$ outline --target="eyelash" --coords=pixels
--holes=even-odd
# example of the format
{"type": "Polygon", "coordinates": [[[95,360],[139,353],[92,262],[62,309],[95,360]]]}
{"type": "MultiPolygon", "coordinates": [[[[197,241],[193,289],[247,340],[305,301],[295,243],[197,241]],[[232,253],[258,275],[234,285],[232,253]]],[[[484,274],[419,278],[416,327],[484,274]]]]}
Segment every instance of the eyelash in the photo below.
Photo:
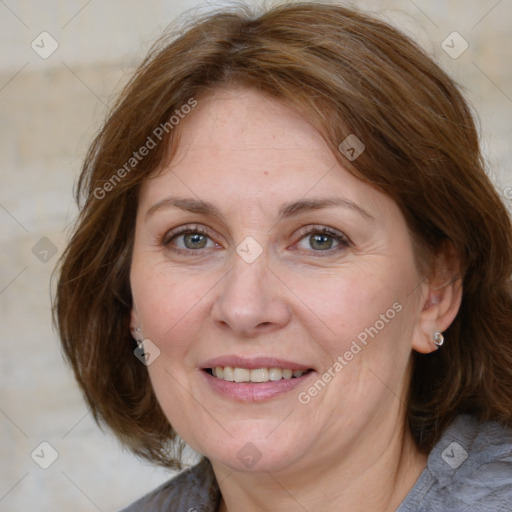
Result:
{"type": "MultiPolygon", "coordinates": [[[[301,241],[308,235],[321,234],[326,235],[334,239],[339,245],[334,248],[323,251],[310,249],[308,252],[318,253],[318,257],[327,256],[345,249],[353,245],[350,239],[342,233],[327,227],[326,226],[309,226],[300,230],[298,234],[298,238],[294,245],[301,241]]],[[[180,236],[188,234],[200,234],[212,239],[211,235],[207,230],[200,226],[185,226],[176,230],[166,233],[160,242],[162,246],[168,247],[173,240],[180,236]]],[[[173,247],[171,250],[175,253],[191,257],[198,256],[202,249],[184,249],[173,247]]]]}

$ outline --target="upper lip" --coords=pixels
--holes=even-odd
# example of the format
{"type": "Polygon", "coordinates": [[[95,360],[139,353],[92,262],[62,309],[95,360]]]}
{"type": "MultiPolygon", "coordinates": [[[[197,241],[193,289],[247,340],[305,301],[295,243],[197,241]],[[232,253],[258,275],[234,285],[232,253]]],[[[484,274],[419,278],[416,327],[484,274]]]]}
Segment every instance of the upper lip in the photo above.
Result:
{"type": "Polygon", "coordinates": [[[295,370],[306,371],[313,368],[310,366],[273,357],[262,357],[246,358],[235,355],[228,355],[214,358],[202,363],[201,368],[203,369],[228,366],[233,367],[250,369],[269,368],[275,368],[295,370]]]}

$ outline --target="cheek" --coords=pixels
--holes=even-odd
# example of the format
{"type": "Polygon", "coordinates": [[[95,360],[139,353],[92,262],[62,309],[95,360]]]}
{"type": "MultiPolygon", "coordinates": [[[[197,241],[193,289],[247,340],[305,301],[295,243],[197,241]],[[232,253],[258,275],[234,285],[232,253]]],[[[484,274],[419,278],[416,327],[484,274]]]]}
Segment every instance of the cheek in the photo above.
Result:
{"type": "Polygon", "coordinates": [[[133,261],[131,281],[133,300],[139,323],[145,337],[150,339],[159,346],[162,351],[177,353],[185,350],[190,340],[196,333],[202,322],[200,317],[205,314],[204,310],[208,299],[208,294],[219,279],[209,273],[192,275],[171,267],[164,263],[159,263],[152,266],[144,257],[133,261]]]}
{"type": "Polygon", "coordinates": [[[377,274],[368,268],[355,271],[341,271],[319,279],[317,275],[314,281],[307,279],[295,280],[294,287],[306,308],[310,310],[309,317],[316,318],[322,325],[322,331],[338,339],[340,335],[345,339],[351,339],[364,329],[373,325],[379,320],[381,315],[391,310],[387,316],[394,318],[397,306],[393,309],[394,304],[403,301],[407,293],[406,283],[412,280],[406,278],[402,272],[402,279],[390,269],[385,272],[381,269],[377,274]]]}
{"type": "Polygon", "coordinates": [[[411,342],[415,319],[415,294],[410,292],[415,289],[417,274],[413,265],[403,261],[401,265],[376,265],[374,261],[366,265],[360,265],[356,272],[354,268],[325,277],[321,282],[309,283],[304,280],[295,282],[303,288],[297,292],[307,307],[298,315],[311,320],[307,328],[314,339],[325,349],[324,370],[330,368],[340,355],[343,359],[343,377],[338,382],[340,389],[352,389],[357,397],[356,389],[368,391],[362,382],[375,383],[375,373],[386,382],[391,383],[402,378],[411,350],[411,342]]]}
{"type": "Polygon", "coordinates": [[[170,354],[165,353],[151,365],[147,367],[154,392],[167,420],[172,426],[173,430],[195,450],[202,453],[201,444],[206,433],[201,430],[202,423],[198,418],[202,412],[198,406],[201,402],[201,397],[194,398],[194,388],[189,384],[186,368],[177,356],[173,366],[171,357],[165,356],[175,356],[174,351],[170,354]]]}

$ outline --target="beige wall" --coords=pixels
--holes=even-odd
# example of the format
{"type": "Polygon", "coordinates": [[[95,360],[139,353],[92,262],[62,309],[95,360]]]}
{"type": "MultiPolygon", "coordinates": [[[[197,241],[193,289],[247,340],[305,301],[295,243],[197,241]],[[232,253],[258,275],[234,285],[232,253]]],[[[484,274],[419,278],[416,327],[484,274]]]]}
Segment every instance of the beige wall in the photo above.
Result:
{"type": "MultiPolygon", "coordinates": [[[[198,6],[202,10],[230,2],[155,0],[148,2],[130,0],[56,1],[6,0],[0,3],[1,60],[0,65],[0,243],[0,308],[2,337],[0,415],[0,511],[31,510],[115,511],[169,476],[163,471],[144,465],[122,450],[110,435],[102,434],[89,416],[69,370],[64,366],[50,320],[49,286],[52,269],[65,244],[68,225],[76,213],[71,194],[84,152],[105,113],[105,105],[164,27],[187,9],[198,6]],[[58,453],[58,459],[47,469],[39,468],[30,455],[43,442],[48,442],[58,453]],[[45,30],[59,43],[57,51],[44,60],[30,46],[35,38],[39,53],[51,50],[51,39],[36,37],[45,30]]],[[[512,121],[511,36],[512,3],[508,1],[414,0],[357,1],[357,5],[377,11],[408,31],[432,52],[445,69],[459,80],[480,116],[485,150],[493,177],[501,193],[512,184],[510,138],[512,121]],[[441,47],[441,42],[453,31],[460,33],[470,46],[459,58],[451,58],[441,47]]],[[[39,463],[51,462],[51,448],[43,444],[33,455],[39,463]]],[[[459,50],[462,41],[454,40],[452,52],[459,50]]]]}

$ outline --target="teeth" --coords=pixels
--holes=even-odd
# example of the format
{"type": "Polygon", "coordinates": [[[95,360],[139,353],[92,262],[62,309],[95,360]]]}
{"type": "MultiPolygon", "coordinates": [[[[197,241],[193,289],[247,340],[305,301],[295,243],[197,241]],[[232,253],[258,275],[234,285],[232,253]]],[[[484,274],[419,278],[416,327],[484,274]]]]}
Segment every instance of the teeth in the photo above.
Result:
{"type": "Polygon", "coordinates": [[[234,377],[234,381],[239,383],[240,382],[249,382],[250,380],[250,370],[243,368],[235,368],[233,369],[234,377]]]}
{"type": "Polygon", "coordinates": [[[213,376],[227,381],[240,383],[241,382],[245,382],[262,383],[272,381],[278,381],[282,379],[289,380],[293,377],[297,378],[302,376],[304,372],[300,370],[283,369],[274,367],[270,368],[249,369],[245,368],[233,367],[216,367],[211,369],[213,376]]]}
{"type": "MultiPolygon", "coordinates": [[[[222,378],[227,381],[234,381],[234,372],[232,367],[224,367],[223,372],[221,367],[221,369],[220,369],[223,374],[223,376],[218,378],[222,378]]],[[[219,370],[219,368],[216,369],[219,370]]]]}
{"type": "Polygon", "coordinates": [[[283,375],[282,370],[279,368],[270,368],[269,371],[269,380],[272,381],[277,381],[282,379],[283,375]]]}
{"type": "Polygon", "coordinates": [[[252,369],[250,372],[250,381],[253,382],[268,382],[269,380],[269,370],[265,368],[261,368],[263,369],[252,369]]]}

